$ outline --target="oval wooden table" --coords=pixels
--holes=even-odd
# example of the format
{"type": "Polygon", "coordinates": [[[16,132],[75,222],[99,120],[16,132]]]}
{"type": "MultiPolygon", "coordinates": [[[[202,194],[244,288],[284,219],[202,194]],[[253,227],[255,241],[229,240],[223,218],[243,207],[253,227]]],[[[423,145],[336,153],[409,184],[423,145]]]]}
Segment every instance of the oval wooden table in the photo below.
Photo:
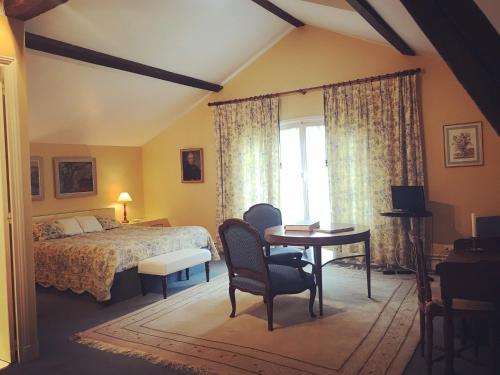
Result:
{"type": "Polygon", "coordinates": [[[320,315],[323,315],[322,274],[322,267],[327,264],[342,259],[361,257],[365,257],[367,281],[368,298],[371,298],[370,251],[370,230],[367,226],[347,224],[335,224],[355,227],[352,231],[338,233],[334,234],[318,232],[290,231],[285,231],[284,226],[276,226],[265,229],[265,239],[272,245],[284,245],[313,247],[305,250],[302,259],[312,265],[318,288],[319,307],[320,315]],[[348,254],[344,254],[336,250],[326,250],[321,248],[324,246],[329,246],[353,244],[364,242],[364,252],[348,254]]]}

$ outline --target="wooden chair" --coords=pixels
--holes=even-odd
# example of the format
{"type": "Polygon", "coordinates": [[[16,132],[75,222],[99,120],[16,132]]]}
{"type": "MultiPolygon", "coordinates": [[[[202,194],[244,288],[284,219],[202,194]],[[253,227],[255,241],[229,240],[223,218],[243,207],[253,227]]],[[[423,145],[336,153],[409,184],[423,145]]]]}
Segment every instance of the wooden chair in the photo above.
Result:
{"type": "Polygon", "coordinates": [[[441,293],[443,306],[446,367],[446,374],[453,375],[454,340],[453,323],[453,316],[458,314],[462,317],[478,320],[486,320],[489,324],[489,331],[491,355],[491,374],[496,374],[496,339],[495,335],[500,303],[500,263],[494,262],[460,263],[445,262],[437,265],[436,270],[441,280],[441,293]],[[460,303],[467,308],[460,309],[460,303]]]}
{"type": "Polygon", "coordinates": [[[438,301],[434,301],[433,299],[429,276],[428,276],[425,257],[423,249],[423,245],[421,240],[417,240],[414,244],[416,267],[416,273],[418,301],[420,320],[420,340],[421,356],[425,355],[427,371],[429,375],[432,373],[432,369],[433,331],[433,321],[434,317],[443,315],[442,306],[438,301]]]}
{"type": "Polygon", "coordinates": [[[236,308],[235,291],[236,289],[256,295],[263,296],[267,306],[268,331],[273,331],[273,300],[275,296],[285,294],[296,294],[310,289],[309,312],[311,317],[315,317],[313,306],[316,293],[316,285],[313,276],[299,268],[283,265],[269,264],[269,259],[264,256],[262,245],[259,234],[250,224],[238,219],[227,219],[219,228],[219,234],[223,245],[226,263],[229,275],[229,294],[232,306],[231,319],[235,316],[236,308]]]}
{"type": "MultiPolygon", "coordinates": [[[[421,240],[414,242],[414,247],[416,263],[416,274],[418,294],[418,302],[420,317],[420,346],[422,356],[425,356],[426,362],[427,374],[432,374],[433,352],[433,321],[436,316],[445,316],[445,310],[444,303],[441,296],[441,286],[439,281],[431,283],[427,272],[425,256],[423,250],[423,245],[421,240]]],[[[453,310],[455,314],[463,318],[470,319],[481,318],[484,313],[488,314],[492,312],[492,305],[476,301],[467,301],[463,299],[458,299],[453,301],[453,310]]],[[[446,263],[442,263],[437,266],[441,267],[446,263]]]]}
{"type": "Polygon", "coordinates": [[[302,258],[303,252],[301,249],[294,247],[279,246],[273,247],[265,240],[264,233],[267,228],[274,226],[282,225],[282,216],[280,210],[270,204],[264,203],[259,203],[249,208],[243,215],[243,220],[247,222],[257,230],[261,241],[264,245],[266,255],[269,259],[269,263],[297,266],[301,266],[300,258],[302,258]]]}

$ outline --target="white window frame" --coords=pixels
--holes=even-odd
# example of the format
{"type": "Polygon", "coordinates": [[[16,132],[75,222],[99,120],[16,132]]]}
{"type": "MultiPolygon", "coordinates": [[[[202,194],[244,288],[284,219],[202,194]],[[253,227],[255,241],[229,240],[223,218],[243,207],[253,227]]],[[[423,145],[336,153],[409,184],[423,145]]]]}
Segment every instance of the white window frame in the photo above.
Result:
{"type": "MultiPolygon", "coordinates": [[[[302,175],[301,173],[303,188],[304,219],[309,220],[309,211],[308,176],[306,149],[306,128],[310,126],[325,126],[324,116],[308,116],[299,118],[291,119],[280,122],[280,131],[283,130],[295,128],[299,128],[300,148],[301,155],[302,175]]],[[[280,146],[280,170],[281,168],[281,144],[280,146]]]]}

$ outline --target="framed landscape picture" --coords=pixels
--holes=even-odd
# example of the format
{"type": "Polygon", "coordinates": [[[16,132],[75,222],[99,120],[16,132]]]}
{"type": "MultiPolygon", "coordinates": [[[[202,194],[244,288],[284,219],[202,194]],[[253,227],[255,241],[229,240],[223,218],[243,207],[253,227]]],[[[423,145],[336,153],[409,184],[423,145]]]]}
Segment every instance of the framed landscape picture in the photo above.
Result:
{"type": "Polygon", "coordinates": [[[181,169],[181,179],[182,183],[200,183],[204,182],[203,157],[203,148],[192,148],[190,149],[180,149],[181,169]]]}
{"type": "Polygon", "coordinates": [[[30,159],[30,164],[31,186],[31,196],[33,201],[40,200],[44,200],[43,171],[43,161],[42,157],[32,156],[30,159]]]}
{"type": "Polygon", "coordinates": [[[483,165],[482,122],[474,122],[472,123],[455,124],[449,125],[444,125],[444,137],[445,159],[445,167],[450,167],[473,166],[483,165]]]}
{"type": "Polygon", "coordinates": [[[59,157],[54,159],[55,194],[57,198],[72,198],[93,195],[97,195],[96,166],[96,158],[81,158],[59,157]]]}

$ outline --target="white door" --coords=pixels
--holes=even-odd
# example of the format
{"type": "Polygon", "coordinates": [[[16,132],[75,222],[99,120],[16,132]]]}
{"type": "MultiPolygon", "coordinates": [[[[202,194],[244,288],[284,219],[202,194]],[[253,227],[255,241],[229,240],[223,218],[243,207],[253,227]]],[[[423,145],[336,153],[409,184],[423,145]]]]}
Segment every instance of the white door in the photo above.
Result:
{"type": "Polygon", "coordinates": [[[12,271],[11,244],[9,217],[10,208],[9,204],[8,177],[6,145],[6,131],[5,100],[3,84],[2,68],[0,68],[0,361],[13,362],[15,353],[13,308],[14,302],[12,291],[12,271]]]}
{"type": "Polygon", "coordinates": [[[281,199],[280,208],[282,212],[284,223],[306,219],[319,220],[322,226],[328,226],[330,222],[330,207],[327,166],[326,162],[325,127],[322,118],[310,118],[291,121],[280,124],[280,156],[281,168],[280,179],[281,199]]]}

